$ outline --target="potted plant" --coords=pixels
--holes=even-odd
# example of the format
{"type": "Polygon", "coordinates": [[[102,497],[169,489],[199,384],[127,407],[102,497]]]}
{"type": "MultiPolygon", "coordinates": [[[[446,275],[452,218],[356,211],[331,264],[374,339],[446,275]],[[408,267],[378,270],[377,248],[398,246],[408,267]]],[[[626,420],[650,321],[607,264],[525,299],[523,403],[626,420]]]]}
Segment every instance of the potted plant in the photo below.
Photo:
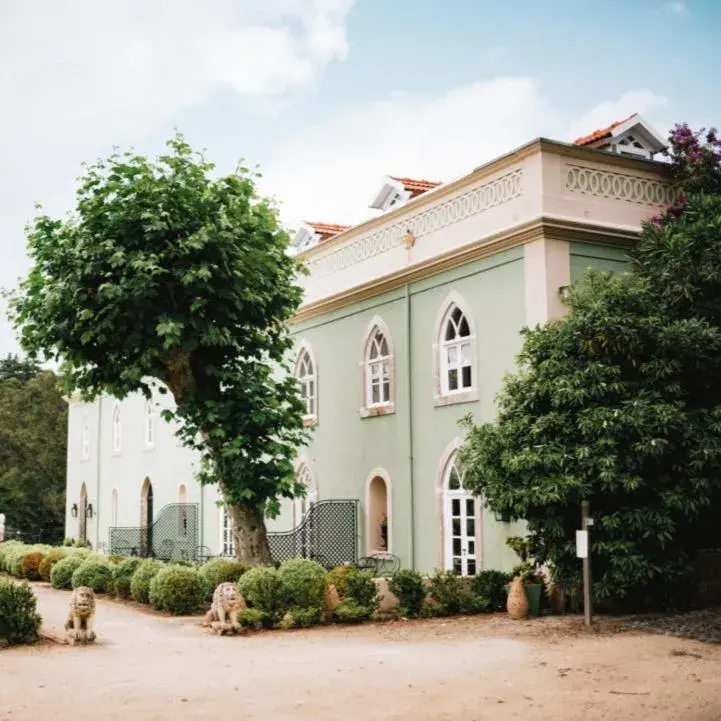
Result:
{"type": "MultiPolygon", "coordinates": [[[[529,560],[530,552],[530,542],[527,538],[515,537],[508,537],[505,544],[514,550],[522,562],[511,571],[514,581],[519,578],[525,591],[528,603],[528,610],[531,616],[540,616],[541,597],[544,585],[543,577],[538,571],[534,563],[529,560]]],[[[509,593],[512,584],[508,584],[506,588],[509,593]]]]}
{"type": "Polygon", "coordinates": [[[387,516],[384,512],[381,517],[379,524],[380,531],[381,543],[383,549],[388,549],[388,523],[387,516]]]}

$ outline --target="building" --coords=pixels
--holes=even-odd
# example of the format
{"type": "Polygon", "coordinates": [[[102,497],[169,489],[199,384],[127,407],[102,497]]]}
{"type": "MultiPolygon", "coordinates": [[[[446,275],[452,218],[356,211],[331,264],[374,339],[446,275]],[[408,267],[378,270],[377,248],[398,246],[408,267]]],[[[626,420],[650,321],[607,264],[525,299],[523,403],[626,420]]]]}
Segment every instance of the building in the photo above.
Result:
{"type": "MultiPolygon", "coordinates": [[[[520,329],[563,315],[562,291],[590,266],[620,271],[626,268],[625,250],[637,239],[643,220],[674,200],[667,165],[652,159],[666,144],[638,114],[568,144],[538,138],[448,184],[388,175],[370,203],[378,215],[354,227],[329,223],[304,223],[292,241],[311,272],[303,281],[305,296],[292,328],[296,348],[295,369],[307,405],[306,423],[314,428],[311,443],[298,454],[297,473],[308,488],[307,498],[286,503],[270,530],[293,529],[321,500],[358,499],[358,554],[384,549],[398,556],[403,566],[428,572],[440,567],[471,575],[480,568],[508,568],[517,561],[503,541],[523,528],[496,517],[463,490],[462,470],[454,463],[461,436],[457,421],[470,413],[479,422],[494,418],[494,398],[520,347],[520,329]]],[[[91,404],[70,401],[67,534],[85,536],[94,544],[108,544],[110,527],[147,527],[161,506],[198,507],[198,539],[213,555],[231,552],[227,520],[214,487],[200,488],[194,480],[194,454],[178,445],[170,426],[159,418],[157,407],[138,396],[119,403],[108,397],[91,404]]]]}

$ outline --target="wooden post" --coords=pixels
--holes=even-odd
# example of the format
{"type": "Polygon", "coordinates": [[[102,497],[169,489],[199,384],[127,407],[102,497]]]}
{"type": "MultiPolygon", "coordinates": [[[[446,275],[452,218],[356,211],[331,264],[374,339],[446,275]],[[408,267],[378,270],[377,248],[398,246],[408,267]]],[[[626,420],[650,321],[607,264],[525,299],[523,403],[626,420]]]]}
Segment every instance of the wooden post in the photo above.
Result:
{"type": "Polygon", "coordinates": [[[583,560],[583,575],[584,597],[584,621],[586,626],[590,628],[592,623],[592,609],[591,586],[590,552],[591,544],[589,534],[589,525],[588,520],[590,503],[584,500],[581,507],[581,530],[585,531],[588,538],[586,556],[583,560]]]}

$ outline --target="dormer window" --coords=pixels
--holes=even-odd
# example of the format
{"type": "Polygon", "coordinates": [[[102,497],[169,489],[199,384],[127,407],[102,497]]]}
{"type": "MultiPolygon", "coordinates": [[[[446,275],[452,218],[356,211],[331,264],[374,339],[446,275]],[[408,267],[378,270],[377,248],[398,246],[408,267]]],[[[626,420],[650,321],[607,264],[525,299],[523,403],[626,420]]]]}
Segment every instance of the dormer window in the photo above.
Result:
{"type": "Polygon", "coordinates": [[[298,230],[293,238],[292,243],[298,252],[302,252],[317,245],[319,243],[327,240],[349,229],[351,226],[327,223],[313,222],[304,222],[298,230]]]}
{"type": "Polygon", "coordinates": [[[376,194],[370,204],[371,208],[384,211],[397,207],[418,196],[441,185],[439,182],[424,180],[418,180],[405,177],[387,176],[385,179],[381,188],[376,194]]]}
{"type": "Polygon", "coordinates": [[[574,141],[574,145],[599,149],[629,156],[653,159],[654,155],[664,150],[667,146],[662,137],[647,123],[637,113],[623,120],[617,121],[606,127],[595,131],[574,141]]]}

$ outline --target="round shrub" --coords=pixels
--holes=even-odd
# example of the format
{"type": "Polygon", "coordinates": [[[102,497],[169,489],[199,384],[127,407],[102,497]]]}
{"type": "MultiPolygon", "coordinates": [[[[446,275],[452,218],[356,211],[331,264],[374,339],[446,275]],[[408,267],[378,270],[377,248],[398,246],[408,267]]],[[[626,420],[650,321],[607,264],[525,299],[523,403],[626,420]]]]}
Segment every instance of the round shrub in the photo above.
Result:
{"type": "Polygon", "coordinates": [[[488,609],[488,600],[480,597],[474,597],[466,580],[450,571],[439,572],[430,578],[430,594],[434,602],[432,606],[434,615],[448,616],[464,613],[478,613],[488,609]]]}
{"type": "Polygon", "coordinates": [[[136,557],[128,557],[121,561],[113,570],[113,588],[114,592],[119,598],[126,599],[130,598],[131,592],[130,590],[132,577],[142,560],[136,557]]]}
{"type": "Polygon", "coordinates": [[[11,574],[11,561],[14,554],[15,553],[25,548],[25,544],[18,541],[6,541],[0,544],[0,571],[4,571],[11,574]]]}
{"type": "Polygon", "coordinates": [[[220,583],[227,582],[237,583],[240,578],[247,569],[244,565],[232,559],[224,558],[214,558],[202,565],[199,570],[200,575],[203,588],[204,599],[207,603],[211,601],[215,589],[220,583]]]}
{"type": "Polygon", "coordinates": [[[176,565],[171,565],[161,568],[150,581],[149,600],[154,609],[170,611],[173,615],[188,615],[196,611],[202,603],[203,595],[203,590],[200,576],[197,570],[191,567],[176,565]]]}
{"type": "Polygon", "coordinates": [[[238,590],[251,607],[255,608],[264,613],[264,625],[271,626],[277,623],[284,616],[284,591],[283,584],[276,569],[272,567],[255,567],[247,571],[240,579],[238,583],[238,590]]]}
{"type": "Polygon", "coordinates": [[[380,602],[379,592],[377,587],[370,572],[362,572],[357,569],[353,568],[353,571],[347,574],[346,578],[347,586],[347,599],[356,603],[357,605],[367,607],[371,614],[378,609],[380,602]]]}
{"type": "Polygon", "coordinates": [[[39,569],[41,564],[45,557],[45,555],[41,552],[37,551],[26,554],[22,560],[20,577],[29,581],[37,581],[41,580],[39,569]]]}
{"type": "Polygon", "coordinates": [[[131,579],[130,588],[130,594],[132,599],[139,603],[148,604],[149,598],[150,584],[153,578],[165,564],[154,559],[146,559],[141,562],[133,574],[131,579]]]}
{"type": "Polygon", "coordinates": [[[49,582],[52,569],[56,563],[68,555],[68,551],[62,548],[52,548],[45,556],[39,566],[39,573],[41,580],[49,582]]]}
{"type": "Polygon", "coordinates": [[[421,613],[426,595],[423,578],[419,572],[408,569],[400,570],[393,574],[388,583],[389,590],[399,599],[399,610],[402,615],[406,617],[418,617],[421,613]]]}
{"type": "Polygon", "coordinates": [[[333,613],[335,619],[342,623],[361,623],[371,618],[373,613],[373,609],[367,606],[360,605],[350,598],[345,598],[336,608],[333,613]]]}
{"type": "Polygon", "coordinates": [[[358,569],[351,565],[344,565],[333,568],[327,575],[327,586],[333,585],[341,599],[345,598],[348,592],[347,579],[348,574],[358,569]]]}
{"type": "Polygon", "coordinates": [[[471,583],[471,591],[474,596],[480,598],[485,598],[488,602],[488,611],[503,611],[506,609],[507,597],[505,586],[512,581],[512,575],[495,570],[484,570],[477,573],[474,577],[471,583]]]}
{"type": "Polygon", "coordinates": [[[28,583],[16,584],[11,581],[0,578],[0,638],[5,638],[11,645],[30,642],[36,639],[41,622],[41,618],[36,610],[36,597],[28,583]]]}
{"type": "Polygon", "coordinates": [[[327,573],[321,565],[314,561],[302,558],[293,558],[283,563],[278,571],[278,575],[283,586],[284,600],[287,607],[301,609],[320,609],[321,613],[325,603],[326,583],[327,573]]]}
{"type": "Polygon", "coordinates": [[[112,565],[105,561],[86,559],[74,572],[72,576],[72,588],[77,588],[83,586],[89,587],[96,593],[106,593],[112,589],[113,579],[113,569],[112,565]]]}
{"type": "Polygon", "coordinates": [[[52,587],[59,590],[70,590],[72,587],[72,578],[75,571],[84,562],[84,558],[78,554],[72,554],[58,561],[52,568],[50,578],[52,587]]]}

